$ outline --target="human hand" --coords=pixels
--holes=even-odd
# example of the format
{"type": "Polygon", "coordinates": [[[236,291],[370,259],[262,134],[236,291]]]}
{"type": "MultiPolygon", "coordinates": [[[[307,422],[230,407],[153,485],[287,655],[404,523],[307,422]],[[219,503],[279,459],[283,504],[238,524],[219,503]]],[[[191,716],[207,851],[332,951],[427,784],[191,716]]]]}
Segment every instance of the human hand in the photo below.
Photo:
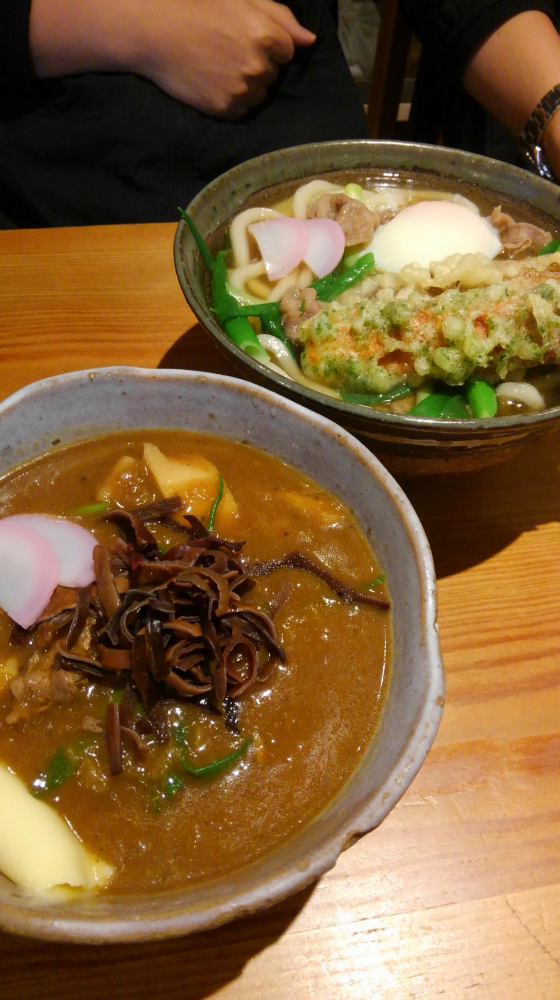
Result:
{"type": "Polygon", "coordinates": [[[210,115],[226,118],[238,118],[264,99],[281,66],[293,58],[295,47],[312,45],[316,37],[301,25],[287,6],[272,0],[32,0],[30,23],[30,51],[35,73],[40,78],[63,76],[91,71],[129,71],[147,77],[174,97],[210,115]]]}
{"type": "Polygon", "coordinates": [[[147,10],[142,42],[130,68],[152,80],[169,94],[209,115],[231,119],[238,118],[265,99],[267,89],[276,78],[280,66],[291,61],[296,46],[310,46],[316,37],[300,24],[286,5],[269,0],[167,0],[153,7],[151,0],[144,0],[147,10]]]}

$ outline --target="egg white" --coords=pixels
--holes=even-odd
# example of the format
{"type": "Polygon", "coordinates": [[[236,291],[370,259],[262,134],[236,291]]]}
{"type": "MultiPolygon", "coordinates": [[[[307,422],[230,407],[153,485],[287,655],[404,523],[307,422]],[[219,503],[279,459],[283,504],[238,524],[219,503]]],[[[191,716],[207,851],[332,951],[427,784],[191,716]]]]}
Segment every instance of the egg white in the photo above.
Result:
{"type": "Polygon", "coordinates": [[[371,242],[363,252],[373,252],[378,270],[396,273],[408,264],[417,263],[423,267],[429,267],[432,262],[441,261],[453,254],[482,253],[491,260],[501,251],[502,245],[497,230],[486,220],[463,205],[444,200],[438,201],[431,200],[418,202],[404,209],[390,221],[378,227],[371,242]]]}

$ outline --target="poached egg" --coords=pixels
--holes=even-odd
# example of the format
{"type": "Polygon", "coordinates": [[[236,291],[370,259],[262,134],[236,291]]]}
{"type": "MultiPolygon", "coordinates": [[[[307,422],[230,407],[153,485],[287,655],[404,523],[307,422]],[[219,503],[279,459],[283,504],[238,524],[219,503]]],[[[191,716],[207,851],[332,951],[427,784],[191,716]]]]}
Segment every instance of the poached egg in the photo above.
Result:
{"type": "Polygon", "coordinates": [[[377,269],[397,273],[405,266],[414,262],[428,268],[432,262],[441,261],[453,254],[482,253],[491,260],[501,251],[502,245],[498,232],[487,220],[463,205],[445,200],[430,200],[418,202],[402,210],[393,219],[377,228],[371,242],[362,253],[373,252],[377,269]]]}

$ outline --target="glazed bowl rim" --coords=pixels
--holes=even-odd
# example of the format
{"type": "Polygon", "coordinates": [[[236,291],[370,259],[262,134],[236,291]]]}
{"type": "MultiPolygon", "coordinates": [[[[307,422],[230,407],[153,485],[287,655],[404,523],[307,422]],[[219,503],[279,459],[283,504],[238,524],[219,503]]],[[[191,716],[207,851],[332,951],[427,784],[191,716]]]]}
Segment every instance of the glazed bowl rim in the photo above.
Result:
{"type": "MultiPolygon", "coordinates": [[[[436,433],[451,426],[458,441],[490,428],[496,431],[522,430],[544,425],[560,418],[560,404],[537,412],[489,418],[472,418],[450,421],[428,417],[414,417],[380,411],[331,396],[303,385],[270,369],[233,343],[215,319],[207,300],[201,301],[193,289],[188,262],[183,261],[182,247],[185,239],[200,259],[200,254],[185,220],[181,218],[176,227],[173,251],[176,274],[186,300],[199,321],[226,352],[232,354],[240,364],[249,368],[257,377],[298,395],[314,406],[328,406],[342,420],[346,417],[358,418],[370,424],[364,433],[373,433],[375,429],[421,431],[436,433]]],[[[435,149],[442,155],[472,166],[490,164],[510,172],[544,190],[557,187],[553,183],[531,174],[523,168],[488,157],[445,146],[436,146],[425,143],[374,139],[352,139],[309,143],[276,150],[266,154],[267,168],[291,156],[304,156],[306,151],[321,148],[336,150],[368,147],[384,150],[414,151],[429,154],[435,149]]],[[[242,178],[247,169],[262,163],[263,157],[257,156],[234,166],[209,183],[191,200],[186,210],[196,220],[198,208],[209,195],[215,185],[242,178]]],[[[351,167],[333,167],[333,172],[351,167]]],[[[301,179],[310,176],[306,171],[301,179]]]]}
{"type": "MultiPolygon", "coordinates": [[[[23,907],[0,902],[0,926],[8,932],[50,940],[92,943],[131,942],[169,938],[214,927],[277,902],[303,889],[334,865],[342,851],[359,837],[379,825],[403,794],[423,762],[434,740],[443,711],[444,678],[437,624],[437,590],[431,550],[418,516],[400,487],[380,462],[348,432],[325,417],[268,389],[231,376],[173,369],[144,369],[131,366],[112,366],[56,375],[30,384],[16,391],[0,403],[0,417],[25,403],[27,399],[56,392],[57,386],[98,379],[176,381],[183,384],[194,382],[225,387],[249,400],[256,395],[300,421],[308,422],[324,434],[341,442],[381,485],[387,499],[396,510],[408,536],[411,560],[414,564],[421,595],[418,619],[423,645],[423,700],[406,744],[391,766],[390,775],[364,801],[358,803],[350,819],[321,843],[310,863],[300,871],[293,860],[281,870],[237,893],[234,906],[227,899],[208,913],[189,912],[188,887],[177,892],[185,895],[180,909],[167,916],[148,913],[135,919],[73,917],[72,912],[53,923],[46,904],[39,915],[30,915],[23,907]]],[[[139,894],[139,903],[149,899],[164,902],[166,893],[139,894]]],[[[338,794],[343,796],[347,781],[338,794]]]]}

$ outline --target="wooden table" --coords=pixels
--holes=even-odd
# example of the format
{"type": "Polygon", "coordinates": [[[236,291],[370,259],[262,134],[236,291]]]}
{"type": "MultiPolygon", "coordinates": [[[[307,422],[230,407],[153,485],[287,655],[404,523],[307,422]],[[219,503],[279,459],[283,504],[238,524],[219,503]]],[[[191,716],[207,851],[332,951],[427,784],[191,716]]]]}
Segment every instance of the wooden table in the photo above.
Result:
{"type": "MultiPolygon", "coordinates": [[[[253,918],[186,939],[150,945],[105,947],[55,946],[0,935],[0,996],[5,1000],[137,1000],[201,1000],[207,996],[239,1000],[453,1000],[469,996],[493,1000],[556,1000],[560,995],[560,507],[559,436],[553,434],[512,463],[474,474],[404,483],[431,540],[439,581],[441,635],[449,693],[437,740],[417,779],[382,826],[343,855],[336,867],[313,888],[253,918]]],[[[0,233],[0,394],[4,396],[33,379],[72,369],[118,363],[230,371],[185,304],[175,278],[172,261],[172,225],[145,225],[0,233]]]]}

